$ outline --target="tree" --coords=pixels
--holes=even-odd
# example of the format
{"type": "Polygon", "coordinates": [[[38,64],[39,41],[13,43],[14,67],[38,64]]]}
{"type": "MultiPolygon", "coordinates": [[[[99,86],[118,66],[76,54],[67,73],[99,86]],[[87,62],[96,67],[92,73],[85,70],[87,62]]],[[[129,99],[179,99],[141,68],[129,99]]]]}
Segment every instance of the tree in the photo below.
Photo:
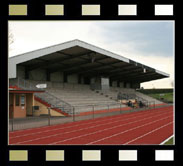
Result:
{"type": "Polygon", "coordinates": [[[11,50],[11,46],[14,42],[14,36],[11,30],[12,29],[9,29],[8,34],[8,38],[9,50],[11,50]]]}

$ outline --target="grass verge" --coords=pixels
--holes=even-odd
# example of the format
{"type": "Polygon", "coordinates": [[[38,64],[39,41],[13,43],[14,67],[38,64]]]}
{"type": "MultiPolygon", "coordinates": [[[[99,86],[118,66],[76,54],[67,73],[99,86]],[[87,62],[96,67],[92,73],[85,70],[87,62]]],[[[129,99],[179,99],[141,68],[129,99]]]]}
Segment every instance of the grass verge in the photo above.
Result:
{"type": "Polygon", "coordinates": [[[174,145],[173,138],[175,137],[172,137],[172,138],[168,140],[168,141],[163,144],[165,145],[174,145]]]}

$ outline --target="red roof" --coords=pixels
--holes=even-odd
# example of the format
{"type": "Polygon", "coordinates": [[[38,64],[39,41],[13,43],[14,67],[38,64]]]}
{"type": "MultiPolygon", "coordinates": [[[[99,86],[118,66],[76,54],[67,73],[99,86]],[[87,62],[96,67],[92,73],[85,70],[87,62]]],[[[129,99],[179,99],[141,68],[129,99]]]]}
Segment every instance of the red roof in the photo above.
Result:
{"type": "Polygon", "coordinates": [[[22,89],[17,86],[9,86],[9,93],[40,93],[45,91],[41,90],[37,90],[31,89],[33,90],[27,89],[22,89]]]}

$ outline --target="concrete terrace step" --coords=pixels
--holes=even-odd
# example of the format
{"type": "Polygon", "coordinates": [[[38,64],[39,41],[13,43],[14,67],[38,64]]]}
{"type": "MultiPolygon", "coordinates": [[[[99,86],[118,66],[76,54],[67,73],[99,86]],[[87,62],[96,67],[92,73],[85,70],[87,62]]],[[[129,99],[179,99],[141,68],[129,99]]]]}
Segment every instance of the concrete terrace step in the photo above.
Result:
{"type": "Polygon", "coordinates": [[[136,95],[149,101],[155,101],[155,104],[161,104],[164,103],[160,101],[147,95],[143,94],[139,92],[136,92],[136,95]]]}

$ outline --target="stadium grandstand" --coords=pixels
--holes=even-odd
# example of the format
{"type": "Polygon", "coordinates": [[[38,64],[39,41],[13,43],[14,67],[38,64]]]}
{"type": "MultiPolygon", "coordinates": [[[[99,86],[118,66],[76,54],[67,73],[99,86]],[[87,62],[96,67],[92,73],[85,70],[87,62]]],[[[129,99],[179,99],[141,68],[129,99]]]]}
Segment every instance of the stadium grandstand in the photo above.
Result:
{"type": "MultiPolygon", "coordinates": [[[[95,106],[95,110],[104,110],[109,105],[111,110],[119,107],[119,103],[122,108],[127,108],[129,100],[132,102],[140,102],[144,104],[153,101],[156,105],[160,105],[164,103],[149,96],[136,91],[136,89],[140,88],[140,83],[169,77],[169,74],[163,72],[127,58],[79,40],[73,40],[64,43],[44,48],[19,55],[9,58],[9,88],[29,91],[30,90],[34,91],[33,96],[33,102],[32,107],[39,106],[39,109],[33,110],[31,115],[29,108],[29,116],[39,116],[48,112],[48,106],[51,110],[51,115],[56,116],[69,116],[73,113],[72,108],[75,108],[75,112],[78,114],[91,111],[91,105],[95,106]],[[36,93],[36,89],[43,90],[45,91],[41,93],[36,93]]],[[[16,99],[15,97],[13,104],[21,99],[16,99]]],[[[26,105],[25,103],[24,108],[25,110],[26,105]]],[[[28,98],[26,102],[29,102],[28,98]]]]}

